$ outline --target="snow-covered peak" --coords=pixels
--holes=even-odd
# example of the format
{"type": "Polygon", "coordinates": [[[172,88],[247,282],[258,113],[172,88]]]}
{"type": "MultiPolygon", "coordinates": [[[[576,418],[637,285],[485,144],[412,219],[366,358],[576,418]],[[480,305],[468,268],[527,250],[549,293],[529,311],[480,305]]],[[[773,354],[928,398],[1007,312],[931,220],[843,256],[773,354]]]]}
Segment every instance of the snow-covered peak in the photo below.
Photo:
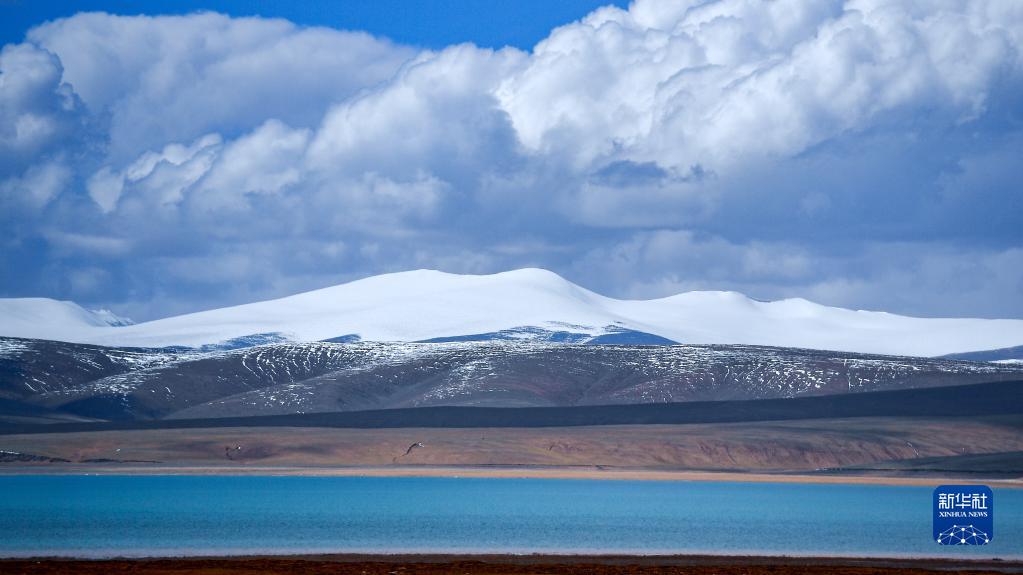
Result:
{"type": "Polygon", "coordinates": [[[830,307],[798,298],[769,302],[755,300],[735,292],[696,291],[654,300],[620,300],[598,295],[544,269],[523,269],[488,275],[458,275],[428,269],[386,274],[278,299],[173,317],[134,325],[112,327],[109,316],[86,311],[72,303],[41,299],[0,301],[0,335],[53,339],[111,345],[197,347],[230,341],[251,342],[287,339],[298,341],[357,339],[372,341],[418,341],[442,339],[484,339],[490,334],[525,336],[554,333],[562,341],[582,341],[621,332],[638,332],[681,343],[751,344],[925,356],[1008,347],[1023,344],[1023,320],[929,319],[830,307]]]}
{"type": "Polygon", "coordinates": [[[6,335],[29,338],[52,339],[55,334],[74,333],[80,331],[91,332],[90,328],[132,325],[131,319],[120,317],[108,310],[87,310],[72,302],[43,298],[0,298],[0,335],[6,335]]]}

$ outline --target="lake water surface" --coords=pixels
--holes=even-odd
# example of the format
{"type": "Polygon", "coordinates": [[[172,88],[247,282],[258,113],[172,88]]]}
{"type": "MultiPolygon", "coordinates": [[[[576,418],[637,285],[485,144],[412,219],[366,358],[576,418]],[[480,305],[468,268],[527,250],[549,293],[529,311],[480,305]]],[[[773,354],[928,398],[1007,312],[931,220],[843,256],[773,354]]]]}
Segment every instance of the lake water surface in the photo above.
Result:
{"type": "Polygon", "coordinates": [[[193,555],[252,553],[355,552],[507,552],[688,553],[977,557],[1023,558],[1023,490],[995,488],[995,538],[985,547],[941,547],[931,540],[931,488],[901,486],[535,479],[159,476],[0,476],[0,556],[63,555],[86,556],[193,555]]]}

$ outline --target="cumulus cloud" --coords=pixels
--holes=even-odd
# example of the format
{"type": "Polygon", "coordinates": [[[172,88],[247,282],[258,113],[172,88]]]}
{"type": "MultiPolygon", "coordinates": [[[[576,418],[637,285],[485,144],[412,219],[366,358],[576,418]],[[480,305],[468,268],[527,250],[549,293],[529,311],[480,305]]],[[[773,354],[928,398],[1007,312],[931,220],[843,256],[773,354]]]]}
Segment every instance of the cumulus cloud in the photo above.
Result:
{"type": "Polygon", "coordinates": [[[62,80],[62,67],[59,58],[45,50],[29,44],[5,45],[0,52],[0,179],[18,175],[36,160],[60,153],[60,144],[79,135],[81,129],[80,102],[70,86],[62,80]]]}
{"type": "Polygon", "coordinates": [[[112,307],[137,319],[279,295],[375,273],[423,266],[482,273],[526,265],[548,267],[610,294],[653,298],[684,289],[736,289],[763,298],[804,296],[835,304],[927,314],[1023,315],[1020,275],[1004,269],[1019,259],[1023,136],[1023,10],[1014,0],[979,0],[971,3],[862,0],[700,1],[637,0],[626,10],[608,6],[554,30],[530,52],[463,45],[422,52],[362,33],[296,26],[290,22],[205,13],[171,17],[119,17],[95,12],[44,24],[0,52],[0,220],[4,266],[29,266],[29,272],[0,280],[6,295],[51,295],[112,307]],[[979,281],[950,295],[945,288],[965,270],[979,281]]]}
{"type": "Polygon", "coordinates": [[[278,193],[284,189],[301,181],[303,176],[302,159],[309,140],[309,129],[292,129],[277,120],[269,120],[254,131],[239,138],[226,147],[203,181],[200,193],[221,194],[278,193]]]}
{"type": "Polygon", "coordinates": [[[1022,17],[1011,2],[937,3],[932,11],[911,2],[851,1],[833,2],[724,0],[690,5],[652,0],[639,0],[627,11],[611,8],[599,10],[579,23],[559,29],[537,47],[529,66],[507,80],[500,94],[524,143],[537,150],[572,148],[578,161],[587,162],[602,156],[627,154],[674,167],[702,164],[718,170],[752,157],[792,155],[850,130],[863,130],[905,119],[894,112],[942,114],[945,124],[967,120],[983,111],[994,80],[1005,71],[1019,72],[1022,17]]]}
{"type": "Polygon", "coordinates": [[[137,196],[148,197],[157,207],[175,204],[182,200],[185,190],[208,172],[221,146],[221,137],[216,134],[209,134],[188,145],[168,144],[160,152],[146,152],[120,171],[105,166],[92,175],[87,182],[88,194],[105,213],[115,209],[127,185],[135,200],[137,196]]]}
{"type": "Polygon", "coordinates": [[[326,107],[388,80],[397,68],[415,52],[363,33],[301,27],[284,20],[229,17],[215,13],[156,17],[118,17],[92,12],[43,25],[28,32],[28,42],[57,56],[64,66],[64,79],[94,114],[108,115],[109,155],[121,162],[143,151],[160,147],[167,143],[189,141],[211,132],[234,136],[257,127],[269,119],[278,119],[297,126],[312,126],[320,120],[326,107]]]}
{"type": "Polygon", "coordinates": [[[0,204],[12,210],[21,205],[34,211],[44,207],[61,192],[68,182],[70,171],[64,164],[58,161],[53,161],[32,166],[21,176],[14,176],[0,183],[0,204]]]}

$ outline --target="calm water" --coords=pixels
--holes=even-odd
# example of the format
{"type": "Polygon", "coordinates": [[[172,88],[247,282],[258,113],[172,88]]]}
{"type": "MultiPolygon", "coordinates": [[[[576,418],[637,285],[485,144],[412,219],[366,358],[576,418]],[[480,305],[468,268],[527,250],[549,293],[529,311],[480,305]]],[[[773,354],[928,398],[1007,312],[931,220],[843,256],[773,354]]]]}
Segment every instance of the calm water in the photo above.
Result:
{"type": "Polygon", "coordinates": [[[376,551],[381,552],[428,551],[593,552],[890,555],[1023,557],[1023,490],[995,489],[995,538],[988,547],[946,549],[931,542],[931,489],[922,487],[510,479],[139,476],[0,476],[0,556],[51,554],[96,556],[119,555],[376,551]]]}

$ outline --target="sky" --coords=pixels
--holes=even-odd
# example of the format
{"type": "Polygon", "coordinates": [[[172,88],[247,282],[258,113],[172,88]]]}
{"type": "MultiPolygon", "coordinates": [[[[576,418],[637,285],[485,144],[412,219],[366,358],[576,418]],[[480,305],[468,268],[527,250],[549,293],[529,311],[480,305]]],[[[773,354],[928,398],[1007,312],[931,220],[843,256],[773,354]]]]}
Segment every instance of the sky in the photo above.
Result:
{"type": "Polygon", "coordinates": [[[482,47],[497,48],[511,46],[527,50],[548,35],[552,28],[578,20],[594,9],[607,5],[628,6],[628,1],[604,2],[593,0],[559,0],[555,2],[536,0],[516,0],[509,2],[495,2],[491,0],[347,0],[335,2],[309,2],[250,0],[201,1],[197,0],[76,0],[73,4],[63,0],[0,0],[0,45],[21,42],[29,29],[55,19],[73,16],[77,12],[103,12],[126,16],[153,15],[185,15],[198,12],[217,12],[237,17],[261,17],[286,19],[298,25],[329,27],[334,29],[363,31],[407,45],[436,50],[455,44],[470,42],[482,47]]]}
{"type": "Polygon", "coordinates": [[[1023,6],[1018,0],[774,0],[644,0],[605,6],[598,2],[364,1],[337,3],[82,1],[70,13],[65,2],[0,1],[0,297],[56,297],[142,320],[271,298],[388,272],[425,268],[461,273],[489,273],[524,267],[545,267],[601,294],[647,299],[700,289],[739,291],[760,300],[800,297],[830,305],[916,315],[1023,318],[1023,6]]]}

